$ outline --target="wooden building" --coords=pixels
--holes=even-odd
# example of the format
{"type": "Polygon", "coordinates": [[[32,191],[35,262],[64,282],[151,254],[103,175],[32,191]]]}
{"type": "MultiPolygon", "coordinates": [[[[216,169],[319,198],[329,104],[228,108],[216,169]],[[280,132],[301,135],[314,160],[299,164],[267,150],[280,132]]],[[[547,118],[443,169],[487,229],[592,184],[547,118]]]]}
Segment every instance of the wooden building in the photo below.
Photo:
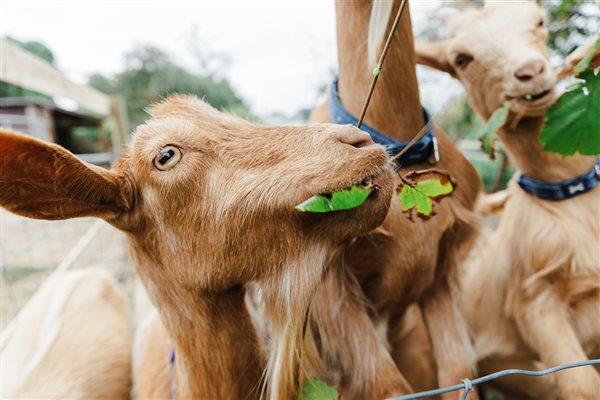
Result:
{"type": "Polygon", "coordinates": [[[42,97],[9,97],[0,99],[0,126],[12,130],[30,135],[48,142],[56,143],[70,150],[86,161],[96,164],[109,164],[112,160],[112,156],[107,139],[104,135],[103,118],[87,114],[71,111],[60,107],[50,100],[42,97]],[[98,134],[92,150],[88,144],[87,151],[82,152],[82,146],[78,142],[79,138],[74,134],[76,128],[95,128],[98,134]]]}

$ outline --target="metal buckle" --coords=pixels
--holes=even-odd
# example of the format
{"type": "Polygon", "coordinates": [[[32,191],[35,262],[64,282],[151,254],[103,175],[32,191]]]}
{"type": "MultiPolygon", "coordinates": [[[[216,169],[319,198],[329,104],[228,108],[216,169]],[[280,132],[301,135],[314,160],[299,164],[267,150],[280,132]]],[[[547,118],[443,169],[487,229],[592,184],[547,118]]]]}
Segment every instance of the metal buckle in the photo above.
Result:
{"type": "Polygon", "coordinates": [[[433,147],[433,161],[430,157],[429,163],[431,164],[435,164],[439,162],[440,158],[439,147],[439,143],[437,138],[434,134],[432,139],[433,147]]]}

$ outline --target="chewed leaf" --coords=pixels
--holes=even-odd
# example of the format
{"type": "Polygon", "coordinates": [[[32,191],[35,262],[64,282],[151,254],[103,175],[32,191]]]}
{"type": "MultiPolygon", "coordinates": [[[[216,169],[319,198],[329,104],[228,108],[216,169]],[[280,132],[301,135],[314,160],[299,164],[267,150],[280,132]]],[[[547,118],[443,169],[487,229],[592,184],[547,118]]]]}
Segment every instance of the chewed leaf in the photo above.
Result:
{"type": "Polygon", "coordinates": [[[483,151],[489,155],[491,159],[495,159],[495,155],[494,146],[495,144],[497,131],[506,123],[510,106],[510,102],[506,101],[502,107],[494,112],[484,127],[480,135],[479,139],[481,143],[483,151]]]}
{"type": "Polygon", "coordinates": [[[329,198],[323,195],[315,195],[295,207],[296,210],[303,212],[324,213],[328,212],[333,211],[333,207],[329,198]]]}
{"type": "Polygon", "coordinates": [[[299,396],[299,400],[336,400],[340,398],[335,388],[329,386],[324,382],[320,380],[316,379],[310,379],[304,383],[304,386],[301,395],[299,396]]]}
{"type": "Polygon", "coordinates": [[[332,203],[334,211],[337,210],[346,210],[355,208],[363,204],[373,189],[372,188],[366,189],[357,186],[353,186],[350,190],[343,190],[337,191],[332,194],[332,203]]]}
{"type": "Polygon", "coordinates": [[[436,197],[446,195],[452,193],[453,189],[452,183],[449,181],[443,182],[439,179],[433,179],[429,180],[419,181],[417,184],[417,189],[426,195],[430,197],[436,197]]]}
{"type": "Polygon", "coordinates": [[[554,105],[546,111],[546,123],[540,134],[540,141],[544,146],[544,150],[559,153],[563,155],[571,155],[577,152],[586,155],[593,155],[600,154],[600,73],[596,76],[593,70],[587,70],[578,76],[583,81],[573,89],[563,94],[554,105]]]}
{"type": "Polygon", "coordinates": [[[401,202],[403,211],[408,212],[416,211],[417,215],[427,217],[431,215],[433,211],[433,199],[439,198],[451,194],[454,190],[453,185],[447,173],[442,171],[434,170],[424,170],[422,171],[415,171],[409,174],[406,178],[402,179],[402,187],[398,196],[401,202]]]}
{"type": "Polygon", "coordinates": [[[354,186],[350,189],[344,189],[333,192],[331,196],[323,195],[316,195],[296,206],[295,209],[302,212],[323,213],[353,209],[363,204],[366,200],[373,189],[373,188],[366,189],[359,186],[354,186]]]}
{"type": "Polygon", "coordinates": [[[399,198],[402,204],[402,208],[404,212],[408,211],[411,209],[416,207],[416,197],[418,193],[409,185],[404,185],[399,195],[399,198]]]}
{"type": "Polygon", "coordinates": [[[573,70],[574,74],[579,74],[583,72],[589,68],[593,59],[596,56],[600,49],[600,36],[599,36],[588,54],[577,64],[573,70]]]}

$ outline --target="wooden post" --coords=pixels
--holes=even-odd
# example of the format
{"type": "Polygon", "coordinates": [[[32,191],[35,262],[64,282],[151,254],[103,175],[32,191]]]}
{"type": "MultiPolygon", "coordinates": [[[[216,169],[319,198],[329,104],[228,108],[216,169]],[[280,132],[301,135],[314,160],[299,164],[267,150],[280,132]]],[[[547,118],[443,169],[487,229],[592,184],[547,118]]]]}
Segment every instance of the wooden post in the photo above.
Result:
{"type": "Polygon", "coordinates": [[[123,152],[124,148],[128,141],[129,137],[129,125],[125,103],[124,99],[119,96],[110,96],[110,112],[108,116],[108,122],[111,129],[111,137],[112,149],[115,160],[123,152]]]}

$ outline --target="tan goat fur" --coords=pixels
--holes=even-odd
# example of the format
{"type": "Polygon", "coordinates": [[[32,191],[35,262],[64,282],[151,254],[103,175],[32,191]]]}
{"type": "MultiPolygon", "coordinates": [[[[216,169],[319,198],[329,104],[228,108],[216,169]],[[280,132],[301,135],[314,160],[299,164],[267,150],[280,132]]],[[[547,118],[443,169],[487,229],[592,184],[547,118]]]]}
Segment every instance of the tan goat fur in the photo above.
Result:
{"type": "Polygon", "coordinates": [[[131,341],[126,298],[109,273],[100,270],[88,269],[52,275],[41,287],[21,311],[16,320],[14,332],[0,355],[2,366],[2,398],[90,398],[129,399],[131,387],[131,341]]]}
{"type": "MultiPolygon", "coordinates": [[[[172,96],[150,108],[151,120],[136,129],[130,148],[109,171],[82,163],[62,148],[9,132],[1,132],[0,205],[15,213],[36,218],[59,219],[85,215],[99,216],[126,233],[136,269],[175,347],[177,398],[259,398],[263,381],[264,359],[244,303],[245,285],[259,282],[267,316],[273,327],[272,347],[266,367],[267,396],[271,398],[292,398],[306,373],[298,367],[301,359],[312,357],[302,346],[302,330],[310,297],[321,279],[325,266],[340,250],[341,244],[380,225],[388,210],[392,189],[385,151],[359,129],[326,124],[292,127],[264,127],[217,111],[196,97],[172,96]],[[343,212],[320,215],[298,213],[293,207],[314,195],[348,187],[370,178],[377,187],[361,207],[343,212]],[[159,170],[157,165],[167,147],[181,155],[168,170],[159,170]]],[[[159,364],[152,377],[164,376],[164,358],[153,357],[159,364]]],[[[135,385],[139,393],[146,393],[145,389],[135,385]]]]}
{"type": "MultiPolygon", "coordinates": [[[[478,261],[465,271],[463,282],[464,309],[469,321],[481,374],[508,368],[539,369],[600,356],[600,187],[563,201],[543,200],[527,193],[514,180],[510,185],[500,225],[482,249],[478,261]]],[[[499,137],[513,162],[522,173],[539,180],[557,182],[582,175],[593,167],[596,157],[577,155],[566,157],[544,151],[538,138],[543,122],[542,112],[557,98],[553,88],[555,78],[548,59],[547,41],[548,33],[544,25],[545,12],[533,2],[486,3],[484,9],[466,11],[450,21],[448,39],[439,43],[420,43],[416,45],[418,61],[453,74],[464,84],[471,105],[485,120],[508,99],[512,101],[508,124],[499,133],[499,137]],[[548,88],[552,90],[538,100],[528,101],[522,95],[544,93],[548,88]],[[457,64],[460,56],[470,62],[457,64]]],[[[592,366],[557,373],[547,379],[518,377],[500,379],[498,385],[520,397],[545,398],[600,399],[600,374],[592,366]]],[[[600,117],[599,110],[588,110],[600,117]]]]}
{"type": "MultiPolygon", "coordinates": [[[[355,240],[344,249],[343,256],[328,273],[322,290],[317,293],[313,302],[327,370],[337,376],[337,384],[349,398],[382,398],[457,383],[460,379],[473,376],[474,358],[465,323],[457,307],[455,288],[458,276],[458,267],[476,235],[477,219],[473,209],[480,190],[480,180],[475,170],[444,133],[436,129],[440,150],[440,161],[434,165],[427,164],[411,165],[400,169],[399,173],[435,167],[449,172],[456,186],[454,193],[437,204],[435,215],[427,219],[408,220],[397,197],[393,197],[389,213],[380,228],[355,240]]],[[[342,104],[354,115],[360,115],[372,77],[369,61],[381,52],[382,38],[386,38],[400,2],[340,2],[336,3],[339,69],[339,93],[342,104]]],[[[366,123],[393,138],[403,141],[409,141],[424,125],[416,76],[410,14],[407,6],[400,21],[366,115],[366,123]]],[[[313,112],[312,120],[328,120],[328,103],[313,112]]]]}

